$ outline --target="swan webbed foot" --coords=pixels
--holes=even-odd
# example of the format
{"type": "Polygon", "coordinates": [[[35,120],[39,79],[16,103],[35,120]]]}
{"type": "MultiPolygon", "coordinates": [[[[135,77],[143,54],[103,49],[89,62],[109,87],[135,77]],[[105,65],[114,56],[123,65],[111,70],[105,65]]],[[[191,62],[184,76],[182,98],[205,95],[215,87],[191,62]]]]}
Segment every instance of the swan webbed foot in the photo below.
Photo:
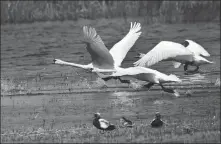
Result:
{"type": "Polygon", "coordinates": [[[164,91],[170,93],[178,93],[174,90],[169,88],[165,88],[161,83],[160,85],[163,90],[164,91]]]}
{"type": "Polygon", "coordinates": [[[86,73],[92,73],[93,68],[89,68],[91,69],[86,69],[86,73]]]}
{"type": "Polygon", "coordinates": [[[148,89],[148,90],[155,84],[153,83],[150,82],[150,83],[144,85],[143,87],[149,88],[148,89]]]}
{"type": "Polygon", "coordinates": [[[119,79],[121,83],[125,83],[130,84],[131,83],[130,80],[123,80],[119,77],[117,77],[118,81],[119,79]]]}
{"type": "Polygon", "coordinates": [[[99,131],[100,134],[104,134],[105,133],[103,129],[102,131],[99,131]]]}

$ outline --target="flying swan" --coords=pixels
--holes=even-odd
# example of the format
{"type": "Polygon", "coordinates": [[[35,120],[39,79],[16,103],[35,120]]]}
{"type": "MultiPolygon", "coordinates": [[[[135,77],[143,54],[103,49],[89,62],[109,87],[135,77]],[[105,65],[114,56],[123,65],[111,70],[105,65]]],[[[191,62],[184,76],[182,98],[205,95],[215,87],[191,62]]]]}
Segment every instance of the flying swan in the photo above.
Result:
{"type": "MultiPolygon", "coordinates": [[[[115,72],[110,75],[105,75],[101,73],[97,72],[98,76],[105,80],[106,79],[117,79],[121,77],[135,78],[142,81],[146,81],[150,83],[147,84],[143,86],[146,87],[149,89],[155,84],[157,84],[161,86],[162,90],[169,93],[173,93],[175,96],[179,96],[179,93],[175,90],[167,88],[166,89],[163,85],[164,83],[179,82],[179,83],[182,82],[177,76],[172,74],[168,75],[167,75],[156,70],[139,66],[135,67],[123,68],[118,68],[117,72],[115,72]]],[[[122,83],[126,83],[130,84],[132,82],[129,80],[121,80],[122,83]]]]}
{"type": "MultiPolygon", "coordinates": [[[[115,79],[119,79],[122,83],[130,83],[130,81],[128,80],[121,80],[120,77],[126,76],[130,75],[128,76],[134,77],[140,80],[147,81],[151,82],[145,86],[149,88],[155,84],[159,84],[165,92],[174,93],[176,94],[176,91],[163,87],[162,83],[173,82],[181,82],[181,80],[174,75],[169,75],[169,76],[152,69],[141,67],[120,68],[121,63],[125,57],[130,48],[131,48],[139,37],[141,33],[140,30],[141,28],[139,22],[137,25],[136,22],[133,26],[131,22],[131,28],[129,32],[121,41],[114,45],[112,49],[109,52],[108,50],[105,46],[100,37],[96,32],[94,28],[89,27],[85,26],[83,27],[83,31],[85,39],[85,43],[87,44],[87,49],[90,54],[92,58],[92,63],[88,65],[90,66],[84,67],[77,65],[77,67],[81,67],[85,69],[92,69],[92,72],[96,72],[97,73],[99,77],[106,81],[113,78],[115,79]],[[110,75],[104,75],[100,73],[103,72],[115,72],[110,75]]],[[[56,59],[55,62],[57,64],[62,64],[74,66],[76,67],[76,64],[64,62],[56,59]]]]}
{"type": "Polygon", "coordinates": [[[141,57],[138,61],[134,62],[134,66],[138,66],[149,67],[159,62],[160,61],[173,61],[174,68],[178,68],[182,63],[184,66],[184,71],[187,71],[189,65],[195,66],[197,68],[192,72],[197,72],[199,68],[199,65],[215,63],[211,61],[209,61],[203,57],[201,56],[209,57],[210,55],[204,48],[195,42],[191,40],[186,40],[181,44],[169,41],[162,41],[159,43],[151,50],[146,54],[140,53],[140,57],[141,57]]]}
{"type": "Polygon", "coordinates": [[[141,33],[140,31],[141,27],[140,23],[136,23],[136,21],[134,24],[131,22],[130,30],[124,38],[113,46],[109,52],[101,38],[97,33],[95,29],[90,27],[84,26],[83,28],[84,42],[85,42],[87,46],[87,50],[90,54],[92,59],[92,63],[85,65],[78,64],[74,63],[66,62],[59,59],[54,59],[54,63],[57,64],[63,65],[67,65],[71,66],[85,69],[90,70],[93,72],[115,72],[118,67],[120,67],[123,60],[130,49],[134,44],[139,37],[141,33]]]}

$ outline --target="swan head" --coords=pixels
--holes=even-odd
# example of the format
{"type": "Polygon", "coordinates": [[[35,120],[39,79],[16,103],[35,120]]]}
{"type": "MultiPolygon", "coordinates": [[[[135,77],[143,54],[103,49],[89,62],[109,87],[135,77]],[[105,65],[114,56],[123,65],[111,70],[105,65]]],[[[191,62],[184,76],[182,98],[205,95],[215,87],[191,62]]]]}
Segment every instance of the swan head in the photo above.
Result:
{"type": "Polygon", "coordinates": [[[63,61],[59,59],[55,59],[53,60],[54,64],[62,64],[63,62],[63,61]]]}
{"type": "Polygon", "coordinates": [[[190,41],[186,40],[182,43],[181,43],[184,47],[188,47],[190,43],[188,42],[190,41]]]}
{"type": "Polygon", "coordinates": [[[201,45],[197,43],[192,40],[187,40],[189,39],[185,40],[182,44],[182,45],[192,52],[197,55],[202,55],[206,57],[209,57],[210,55],[201,45]]]}

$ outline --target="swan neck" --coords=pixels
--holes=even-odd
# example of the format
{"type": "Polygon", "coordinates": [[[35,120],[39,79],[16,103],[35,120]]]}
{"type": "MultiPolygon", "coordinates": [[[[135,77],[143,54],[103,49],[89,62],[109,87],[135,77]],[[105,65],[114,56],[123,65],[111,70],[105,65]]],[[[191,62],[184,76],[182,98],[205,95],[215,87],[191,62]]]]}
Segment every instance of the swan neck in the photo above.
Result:
{"type": "Polygon", "coordinates": [[[57,64],[66,65],[72,66],[75,67],[87,69],[86,65],[84,65],[73,63],[62,61],[58,62],[57,63],[57,64]]]}

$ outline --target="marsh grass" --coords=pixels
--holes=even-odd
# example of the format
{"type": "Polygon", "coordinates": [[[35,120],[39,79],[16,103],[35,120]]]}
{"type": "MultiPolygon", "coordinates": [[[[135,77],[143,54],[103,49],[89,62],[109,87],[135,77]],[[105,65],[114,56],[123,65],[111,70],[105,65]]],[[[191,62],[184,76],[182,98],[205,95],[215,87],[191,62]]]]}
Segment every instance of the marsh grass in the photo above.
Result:
{"type": "MultiPolygon", "coordinates": [[[[111,88],[119,87],[118,88],[118,89],[123,88],[122,90],[126,88],[131,90],[134,91],[144,90],[143,85],[147,83],[145,82],[139,81],[137,80],[131,81],[131,84],[123,84],[119,82],[121,81],[115,80],[111,80],[107,82],[103,81],[102,79],[98,77],[94,80],[90,81],[89,78],[81,77],[79,74],[79,78],[78,80],[74,80],[70,77],[68,77],[64,74],[59,77],[55,80],[49,80],[44,76],[39,76],[39,74],[36,74],[36,76],[32,78],[26,79],[27,80],[20,78],[12,78],[6,77],[1,78],[1,96],[8,95],[17,95],[15,94],[24,95],[30,95],[34,94],[38,92],[43,93],[66,93],[79,92],[102,91],[112,91],[111,88]]],[[[171,83],[165,84],[166,87],[181,90],[189,90],[193,92],[197,89],[202,88],[213,89],[216,87],[220,87],[220,78],[217,78],[215,81],[211,78],[210,82],[204,83],[196,81],[191,81],[183,83],[178,84],[176,83],[171,83]]],[[[150,91],[153,89],[160,89],[159,85],[155,85],[154,87],[150,89],[150,91]]]]}
{"type": "Polygon", "coordinates": [[[128,17],[143,17],[147,23],[157,23],[162,22],[166,23],[183,22],[210,21],[214,20],[218,20],[220,16],[220,1],[166,1],[162,0],[160,1],[1,1],[1,24],[6,23],[22,23],[38,21],[53,21],[60,20],[58,21],[71,20],[77,20],[81,18],[86,19],[111,18],[122,18],[126,21],[128,17]]]}
{"type": "Polygon", "coordinates": [[[179,142],[183,143],[204,142],[216,142],[220,141],[220,132],[217,126],[219,125],[216,120],[210,119],[206,119],[187,121],[182,122],[178,119],[170,122],[170,124],[158,129],[151,128],[149,121],[143,120],[142,122],[138,121],[134,122],[136,123],[132,129],[119,127],[120,124],[118,122],[118,129],[111,132],[107,132],[103,134],[99,133],[98,130],[93,127],[91,123],[83,124],[76,124],[70,127],[63,127],[59,129],[57,128],[52,128],[45,126],[44,128],[40,127],[32,127],[24,128],[9,130],[2,130],[1,137],[1,142],[57,142],[61,143],[72,142],[105,142],[103,143],[110,142],[131,142],[129,143],[138,142],[151,142],[149,143],[158,142],[156,143],[163,142],[179,142]],[[192,128],[191,132],[186,131],[187,123],[191,124],[189,125],[194,125],[195,128],[192,128]]]}
{"type": "MultiPolygon", "coordinates": [[[[16,105],[11,108],[10,106],[2,107],[1,116],[2,127],[1,132],[1,142],[4,143],[8,142],[13,143],[33,142],[40,143],[50,142],[57,143],[84,143],[89,142],[94,143],[98,142],[107,143],[127,142],[132,143],[137,142],[141,143],[146,142],[150,143],[171,142],[189,143],[200,142],[216,143],[220,141],[220,112],[217,104],[213,103],[210,98],[207,100],[199,99],[191,100],[194,96],[187,99],[184,97],[181,101],[183,102],[175,105],[179,105],[177,113],[171,114],[164,114],[163,119],[167,124],[159,129],[150,128],[150,123],[154,115],[145,112],[145,118],[139,117],[133,119],[135,125],[132,129],[128,128],[124,128],[121,126],[118,116],[111,120],[113,124],[117,125],[118,129],[108,133],[101,134],[92,124],[92,112],[93,112],[99,109],[103,113],[107,113],[112,109],[119,109],[123,111],[126,109],[135,109],[141,105],[147,105],[137,98],[129,99],[116,100],[109,105],[97,106],[96,108],[93,106],[88,104],[84,98],[80,101],[76,102],[76,98],[71,95],[63,95],[60,97],[53,96],[48,102],[43,99],[40,106],[30,105],[16,105]],[[180,110],[183,106],[184,110],[180,110]]],[[[152,102],[157,106],[169,104],[174,105],[174,104],[171,100],[163,100],[163,103],[152,102]]],[[[119,98],[127,93],[120,92],[115,95],[119,98]]],[[[149,98],[148,103],[152,100],[149,98]]],[[[163,107],[166,109],[170,107],[163,107]]]]}

